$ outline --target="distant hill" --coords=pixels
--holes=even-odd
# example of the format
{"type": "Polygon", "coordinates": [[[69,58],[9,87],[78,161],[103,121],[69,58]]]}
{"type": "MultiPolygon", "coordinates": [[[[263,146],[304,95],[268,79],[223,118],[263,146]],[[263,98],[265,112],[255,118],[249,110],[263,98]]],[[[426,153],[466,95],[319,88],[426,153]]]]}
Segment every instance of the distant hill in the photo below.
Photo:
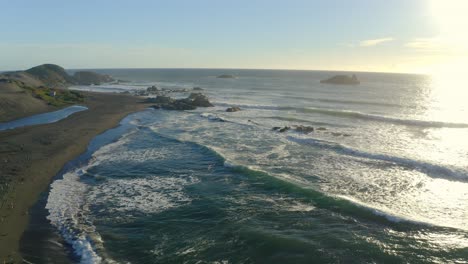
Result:
{"type": "Polygon", "coordinates": [[[107,75],[104,75],[89,71],[79,71],[74,74],[73,77],[78,84],[85,85],[91,85],[93,84],[98,85],[102,83],[113,82],[114,80],[111,76],[107,75]]]}
{"type": "Polygon", "coordinates": [[[69,105],[82,103],[84,99],[83,95],[78,92],[68,90],[67,87],[72,85],[82,83],[82,78],[86,79],[97,80],[107,80],[111,77],[89,72],[84,74],[79,74],[80,79],[78,80],[68,74],[62,67],[52,64],[44,64],[29,69],[25,71],[7,72],[0,74],[0,122],[3,122],[43,112],[50,111],[57,108],[69,105]]]}
{"type": "Polygon", "coordinates": [[[29,69],[24,72],[28,73],[44,83],[44,85],[54,87],[61,87],[76,83],[73,77],[72,77],[66,73],[65,69],[57,65],[51,64],[44,64],[29,69]]]}

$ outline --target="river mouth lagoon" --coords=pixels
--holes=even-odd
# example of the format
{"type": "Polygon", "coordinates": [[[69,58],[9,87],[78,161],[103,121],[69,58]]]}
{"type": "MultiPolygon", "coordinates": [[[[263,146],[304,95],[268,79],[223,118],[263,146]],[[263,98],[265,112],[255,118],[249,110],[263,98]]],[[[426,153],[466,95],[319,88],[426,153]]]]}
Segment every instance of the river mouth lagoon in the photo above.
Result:
{"type": "Polygon", "coordinates": [[[86,86],[76,86],[69,89],[114,93],[134,93],[154,86],[161,90],[181,90],[170,96],[183,98],[196,90],[208,97],[214,107],[200,107],[194,110],[178,111],[150,108],[128,115],[118,126],[94,138],[85,153],[65,166],[34,208],[32,221],[22,240],[22,253],[25,259],[36,263],[63,250],[70,261],[81,263],[466,263],[468,258],[468,153],[466,104],[456,96],[440,96],[440,91],[450,89],[440,80],[421,75],[373,73],[355,73],[360,82],[352,86],[319,82],[336,74],[353,74],[318,71],[173,69],[94,70],[125,82],[86,86]],[[225,112],[229,107],[238,107],[241,111],[225,112]],[[33,246],[32,240],[42,242],[42,247],[33,246]],[[223,74],[230,78],[216,78],[223,74]]]}

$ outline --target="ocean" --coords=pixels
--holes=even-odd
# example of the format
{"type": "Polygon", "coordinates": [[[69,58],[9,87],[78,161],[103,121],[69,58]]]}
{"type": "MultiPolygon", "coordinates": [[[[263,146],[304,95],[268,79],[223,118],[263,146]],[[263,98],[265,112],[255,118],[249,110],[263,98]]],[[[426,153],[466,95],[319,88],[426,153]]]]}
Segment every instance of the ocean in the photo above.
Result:
{"type": "MultiPolygon", "coordinates": [[[[420,75],[369,73],[356,73],[362,84],[349,86],[322,84],[320,80],[340,73],[312,71],[174,69],[119,69],[98,71],[129,82],[117,84],[72,88],[105,92],[121,92],[153,86],[169,89],[201,87],[215,107],[201,108],[191,111],[173,111],[149,109],[127,116],[119,126],[96,137],[82,156],[68,164],[56,178],[35,208],[40,211],[23,239],[22,251],[26,260],[36,263],[47,262],[48,257],[64,253],[69,261],[77,263],[468,263],[468,106],[457,92],[456,84],[432,77],[420,75]],[[312,126],[316,131],[307,134],[291,130],[281,133],[271,128],[297,125],[312,126]],[[230,113],[224,110],[237,105],[242,111],[230,113]],[[215,78],[222,74],[236,75],[234,79],[215,78]],[[30,235],[39,229],[43,228],[42,235],[30,235]]],[[[189,92],[176,95],[184,98],[189,92]]]]}

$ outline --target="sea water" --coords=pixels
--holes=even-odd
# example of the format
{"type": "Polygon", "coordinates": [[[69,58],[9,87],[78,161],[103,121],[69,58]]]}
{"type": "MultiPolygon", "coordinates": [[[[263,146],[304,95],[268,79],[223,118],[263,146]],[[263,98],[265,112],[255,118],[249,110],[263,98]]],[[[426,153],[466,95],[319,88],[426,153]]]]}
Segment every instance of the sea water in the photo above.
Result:
{"type": "Polygon", "coordinates": [[[455,97],[440,96],[441,84],[430,77],[417,75],[358,73],[361,84],[353,86],[322,84],[318,81],[338,73],[308,71],[143,69],[139,70],[101,70],[115,78],[131,81],[126,84],[97,86],[84,88],[112,92],[157,86],[166,89],[201,87],[215,106],[188,111],[172,111],[148,109],[125,118],[119,127],[98,136],[80,162],[64,171],[51,185],[46,203],[47,219],[64,240],[76,262],[85,263],[456,263],[467,263],[468,256],[468,121],[466,104],[455,97]],[[281,133],[271,128],[297,125],[314,126],[315,132],[306,134],[291,130],[281,133]],[[230,106],[239,106],[241,111],[232,113],[224,112],[230,106]],[[219,74],[234,74],[235,79],[217,79],[219,74]]]}

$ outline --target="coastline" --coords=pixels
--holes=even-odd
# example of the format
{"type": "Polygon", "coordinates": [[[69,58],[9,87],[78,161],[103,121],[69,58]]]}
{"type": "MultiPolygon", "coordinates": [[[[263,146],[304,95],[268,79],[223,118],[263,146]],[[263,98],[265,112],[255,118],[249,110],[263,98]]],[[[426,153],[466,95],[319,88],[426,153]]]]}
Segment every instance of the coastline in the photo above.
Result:
{"type": "Polygon", "coordinates": [[[111,128],[118,126],[120,121],[129,114],[143,109],[149,105],[142,103],[141,98],[124,95],[85,92],[86,98],[83,104],[89,110],[76,113],[58,122],[54,123],[22,128],[0,132],[0,160],[3,164],[0,168],[0,174],[14,178],[0,201],[0,261],[7,263],[15,263],[23,261],[19,252],[19,244],[22,234],[27,229],[30,208],[37,202],[42,192],[47,189],[51,181],[68,161],[72,160],[85,152],[90,141],[96,136],[111,128]]]}

